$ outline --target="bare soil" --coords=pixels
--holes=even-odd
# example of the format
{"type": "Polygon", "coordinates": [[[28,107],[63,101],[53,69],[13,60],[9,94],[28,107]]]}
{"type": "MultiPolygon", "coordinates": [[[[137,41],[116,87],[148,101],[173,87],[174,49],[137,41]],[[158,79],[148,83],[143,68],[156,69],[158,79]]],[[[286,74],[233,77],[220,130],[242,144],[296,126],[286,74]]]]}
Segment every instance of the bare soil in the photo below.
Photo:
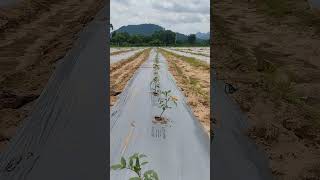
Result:
{"type": "Polygon", "coordinates": [[[127,83],[131,78],[134,74],[137,69],[141,66],[141,64],[145,62],[149,56],[151,49],[150,48],[137,53],[131,57],[127,58],[129,59],[122,60],[116,63],[111,64],[110,67],[110,106],[113,106],[117,100],[117,96],[123,91],[127,83]]]}
{"type": "Polygon", "coordinates": [[[198,119],[208,134],[210,134],[210,72],[209,65],[203,63],[196,65],[187,61],[173,53],[161,49],[160,52],[164,55],[168,62],[169,70],[174,77],[176,81],[178,86],[184,94],[187,99],[187,103],[191,108],[194,114],[198,119]]]}
{"type": "Polygon", "coordinates": [[[320,175],[320,77],[320,58],[319,17],[312,14],[306,1],[293,1],[281,0],[277,1],[255,0],[239,0],[235,1],[229,0],[224,0],[213,3],[212,26],[212,56],[212,63],[216,66],[218,78],[224,80],[239,89],[232,96],[238,103],[243,111],[248,115],[252,127],[247,134],[264,148],[270,158],[270,165],[275,179],[296,180],[319,179],[320,175]]]}
{"type": "Polygon", "coordinates": [[[164,117],[156,116],[155,116],[153,121],[151,121],[155,124],[167,124],[169,120],[164,117]]]}
{"type": "Polygon", "coordinates": [[[72,46],[78,32],[87,24],[104,5],[104,1],[99,0],[23,0],[16,5],[0,9],[0,86],[0,151],[4,150],[11,137],[15,135],[17,127],[21,124],[22,120],[27,117],[30,112],[35,101],[42,91],[55,68],[57,60],[61,59],[72,46]]]}

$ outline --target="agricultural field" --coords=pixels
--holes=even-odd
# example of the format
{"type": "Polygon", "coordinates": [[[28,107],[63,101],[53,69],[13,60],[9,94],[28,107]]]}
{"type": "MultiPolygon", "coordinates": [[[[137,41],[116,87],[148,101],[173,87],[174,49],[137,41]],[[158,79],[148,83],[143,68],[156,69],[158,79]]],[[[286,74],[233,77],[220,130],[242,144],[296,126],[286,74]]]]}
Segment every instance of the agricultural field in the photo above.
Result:
{"type": "MultiPolygon", "coordinates": [[[[210,125],[209,120],[210,106],[210,81],[209,64],[197,59],[183,56],[174,53],[164,48],[159,48],[152,47],[145,48],[131,56],[111,64],[110,71],[111,112],[110,113],[111,152],[110,157],[113,165],[111,169],[119,170],[123,165],[124,158],[120,164],[116,164],[119,160],[124,152],[144,152],[148,157],[152,157],[152,164],[163,179],[177,179],[176,171],[178,167],[175,163],[184,164],[185,169],[196,169],[196,171],[183,171],[181,176],[185,179],[209,179],[209,163],[210,125]],[[193,153],[198,153],[199,157],[191,161],[197,163],[189,163],[193,153]],[[164,159],[160,154],[164,153],[171,157],[164,159]],[[181,154],[181,149],[189,149],[181,154]],[[119,146],[124,139],[125,145],[119,146]],[[171,145],[163,147],[163,143],[171,145]],[[178,159],[173,157],[183,156],[178,159]],[[161,149],[161,153],[157,152],[161,149]]],[[[128,179],[130,175],[119,171],[111,171],[111,179],[128,179]]],[[[135,154],[128,159],[136,159],[140,157],[135,154]]]]}
{"type": "Polygon", "coordinates": [[[191,47],[185,48],[167,47],[166,50],[178,55],[187,57],[191,58],[195,58],[195,59],[203,61],[209,64],[210,64],[210,48],[205,48],[191,47]]]}
{"type": "Polygon", "coordinates": [[[127,59],[142,51],[146,49],[147,48],[120,48],[116,50],[110,50],[110,64],[117,63],[115,62],[121,61],[125,59],[127,59]],[[113,53],[111,52],[114,51],[113,53]]]}
{"type": "MultiPolygon", "coordinates": [[[[197,48],[199,47],[177,48],[170,47],[166,48],[159,48],[158,51],[166,58],[170,72],[176,81],[178,86],[186,97],[188,105],[191,107],[192,111],[204,128],[209,136],[210,130],[210,120],[209,116],[210,108],[210,69],[209,64],[200,59],[195,58],[193,55],[182,53],[178,50],[184,50],[187,52],[210,52],[210,48],[205,47],[197,48]]],[[[111,51],[117,52],[118,51],[126,51],[116,55],[111,54],[110,81],[111,82],[110,89],[110,104],[111,106],[115,104],[118,97],[124,89],[128,82],[141,65],[147,59],[150,52],[150,48],[111,48],[111,51]]],[[[197,58],[200,55],[196,55],[197,58]]]]}
{"type": "Polygon", "coordinates": [[[177,48],[173,48],[173,50],[189,53],[193,54],[200,55],[208,57],[210,57],[210,47],[190,47],[186,48],[184,47],[181,47],[177,48]]]}

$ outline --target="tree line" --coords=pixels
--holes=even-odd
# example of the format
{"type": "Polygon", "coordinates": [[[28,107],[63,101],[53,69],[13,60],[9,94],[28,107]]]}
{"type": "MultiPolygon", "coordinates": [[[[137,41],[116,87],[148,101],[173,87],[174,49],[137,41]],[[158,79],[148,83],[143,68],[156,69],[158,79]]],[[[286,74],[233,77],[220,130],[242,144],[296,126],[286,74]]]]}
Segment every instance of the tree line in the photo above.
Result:
{"type": "Polygon", "coordinates": [[[111,46],[209,46],[209,40],[199,40],[197,39],[195,34],[191,34],[185,38],[185,40],[178,39],[176,33],[170,30],[158,30],[160,31],[155,31],[151,36],[135,35],[130,35],[129,33],[125,32],[119,32],[115,31],[111,33],[111,46]]]}

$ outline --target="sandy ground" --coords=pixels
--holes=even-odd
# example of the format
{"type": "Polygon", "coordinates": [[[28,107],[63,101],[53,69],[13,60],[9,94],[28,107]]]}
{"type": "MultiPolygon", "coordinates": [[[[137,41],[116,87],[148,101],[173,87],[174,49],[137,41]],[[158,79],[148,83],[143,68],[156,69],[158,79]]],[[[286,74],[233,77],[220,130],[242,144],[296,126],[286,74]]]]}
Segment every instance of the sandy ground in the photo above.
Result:
{"type": "Polygon", "coordinates": [[[42,91],[55,68],[56,61],[63,57],[74,41],[76,37],[76,33],[80,31],[85,24],[91,20],[94,16],[103,6],[103,0],[39,0],[24,0],[16,5],[6,9],[0,9],[0,73],[0,151],[3,151],[11,137],[15,135],[16,128],[20,125],[22,121],[30,112],[35,101],[42,91]]]}
{"type": "Polygon", "coordinates": [[[293,180],[319,179],[320,175],[320,74],[320,60],[319,17],[313,16],[308,9],[307,1],[270,1],[270,5],[263,0],[240,1],[225,0],[214,3],[212,19],[213,33],[212,63],[216,66],[218,79],[222,79],[239,89],[231,96],[237,101],[241,108],[248,116],[252,127],[248,133],[268,154],[273,174],[276,179],[293,180]]]}
{"type": "Polygon", "coordinates": [[[185,61],[181,58],[175,54],[165,50],[161,49],[160,52],[164,55],[168,62],[169,70],[174,77],[176,81],[178,86],[184,94],[187,99],[187,102],[190,106],[194,114],[198,119],[201,123],[209,136],[210,133],[210,72],[208,64],[202,63],[198,67],[185,61]]]}
{"type": "Polygon", "coordinates": [[[127,83],[131,78],[134,74],[136,70],[140,67],[142,63],[146,61],[149,56],[151,48],[147,49],[137,53],[131,57],[112,64],[110,66],[110,106],[113,106],[117,100],[117,96],[123,91],[127,83]]]}

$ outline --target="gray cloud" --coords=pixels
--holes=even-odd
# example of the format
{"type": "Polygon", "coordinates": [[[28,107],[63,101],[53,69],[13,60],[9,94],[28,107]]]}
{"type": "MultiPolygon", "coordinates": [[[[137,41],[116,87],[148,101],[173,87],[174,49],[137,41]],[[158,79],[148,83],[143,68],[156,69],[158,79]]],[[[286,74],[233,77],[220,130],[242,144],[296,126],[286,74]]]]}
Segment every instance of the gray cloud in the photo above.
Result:
{"type": "Polygon", "coordinates": [[[182,13],[192,13],[207,14],[210,12],[210,8],[209,3],[207,4],[208,3],[202,4],[204,3],[200,1],[182,2],[176,2],[172,1],[164,3],[159,1],[155,1],[152,5],[153,8],[161,11],[171,12],[182,13]]]}
{"type": "Polygon", "coordinates": [[[199,32],[209,32],[210,26],[209,0],[141,0],[111,0],[111,22],[114,26],[115,30],[116,29],[124,25],[133,24],[151,23],[160,25],[167,29],[187,34],[199,32]]]}
{"type": "Polygon", "coordinates": [[[165,16],[161,17],[161,21],[164,23],[178,24],[185,23],[198,23],[202,21],[200,17],[196,16],[186,16],[180,15],[177,17],[171,17],[165,16]]]}

